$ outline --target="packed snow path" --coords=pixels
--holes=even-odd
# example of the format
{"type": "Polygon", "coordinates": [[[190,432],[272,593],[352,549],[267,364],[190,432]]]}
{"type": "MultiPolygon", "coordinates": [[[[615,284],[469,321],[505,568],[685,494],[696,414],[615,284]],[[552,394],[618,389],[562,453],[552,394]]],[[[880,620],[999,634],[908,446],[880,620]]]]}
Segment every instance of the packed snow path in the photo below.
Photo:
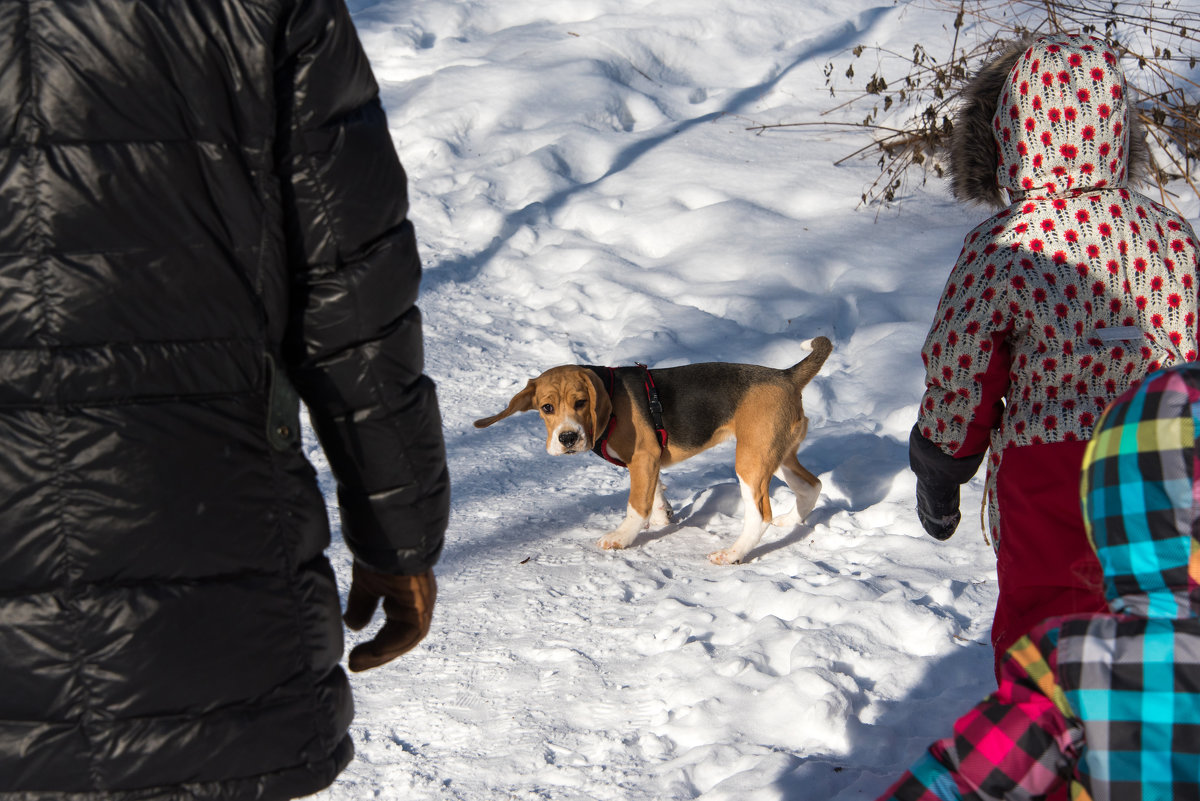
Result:
{"type": "MultiPolygon", "coordinates": [[[[350,0],[411,182],[412,211],[427,268],[423,292],[428,371],[438,383],[455,487],[433,633],[419,649],[390,666],[354,676],[358,758],[320,799],[625,801],[871,799],[993,684],[988,629],[995,595],[994,559],[979,530],[980,487],[966,487],[961,530],[946,544],[927,538],[916,521],[906,442],[923,385],[919,350],[942,285],[966,232],[984,215],[952,205],[937,179],[905,196],[901,210],[855,211],[876,166],[862,160],[833,165],[865,140],[823,128],[747,129],[756,124],[813,121],[839,102],[825,85],[827,64],[844,70],[857,43],[882,45],[904,54],[919,40],[932,50],[952,33],[947,16],[910,2],[755,0],[350,0]],[[672,365],[713,359],[787,367],[804,356],[803,341],[829,335],[836,349],[803,398],[812,425],[799,459],[824,482],[823,496],[804,526],[770,530],[743,566],[716,567],[704,557],[741,531],[740,497],[729,443],[665,472],[676,521],[619,552],[600,552],[594,542],[624,517],[627,473],[593,456],[549,457],[536,415],[521,415],[480,432],[470,422],[500,410],[527,379],[559,363],[672,365]]],[[[331,479],[310,434],[310,452],[333,504],[331,479]]],[[[332,552],[341,580],[349,576],[349,555],[338,540],[332,552]]],[[[772,502],[786,510],[792,497],[778,481],[772,502]]],[[[858,120],[867,112],[857,106],[829,119],[858,120]]]]}

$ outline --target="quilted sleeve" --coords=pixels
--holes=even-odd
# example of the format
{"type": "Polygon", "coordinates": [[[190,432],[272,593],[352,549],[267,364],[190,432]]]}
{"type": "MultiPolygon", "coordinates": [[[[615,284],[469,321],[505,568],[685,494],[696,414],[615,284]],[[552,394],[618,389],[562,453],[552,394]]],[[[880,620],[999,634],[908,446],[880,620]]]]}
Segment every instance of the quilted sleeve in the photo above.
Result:
{"type": "Polygon", "coordinates": [[[291,278],[290,317],[283,351],[288,370],[303,399],[337,482],[343,537],[358,560],[381,572],[417,575],[433,565],[441,549],[448,517],[449,485],[442,428],[434,384],[424,373],[422,322],[416,303],[421,270],[413,228],[407,217],[406,177],[395,153],[374,79],[343,0],[297,0],[281,36],[275,83],[280,122],[276,159],[282,182],[291,278]]]}
{"type": "Polygon", "coordinates": [[[970,234],[942,293],[936,316],[925,342],[922,355],[926,370],[926,390],[922,399],[917,426],[920,434],[952,457],[974,457],[987,450],[991,430],[999,426],[1004,410],[1003,399],[1008,388],[1011,359],[1007,338],[1014,326],[1007,298],[1004,271],[991,261],[986,232],[989,224],[985,224],[970,234]]]}

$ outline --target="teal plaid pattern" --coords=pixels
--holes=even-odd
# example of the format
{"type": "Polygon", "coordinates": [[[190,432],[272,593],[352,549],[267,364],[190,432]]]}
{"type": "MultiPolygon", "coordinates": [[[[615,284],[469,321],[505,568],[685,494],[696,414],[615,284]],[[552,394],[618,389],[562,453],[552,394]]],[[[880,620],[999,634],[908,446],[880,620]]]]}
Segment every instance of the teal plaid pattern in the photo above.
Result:
{"type": "Polygon", "coordinates": [[[1149,619],[1120,616],[1100,616],[1089,619],[1062,621],[1058,649],[1058,676],[1071,709],[1082,723],[1086,746],[1076,767],[1080,781],[1097,800],[1141,801],[1200,798],[1200,620],[1149,619]]]}
{"type": "Polygon", "coordinates": [[[1104,570],[1107,598],[1115,612],[1157,618],[1191,618],[1199,607],[1194,563],[1197,559],[1197,530],[1195,421],[1200,413],[1200,364],[1190,363],[1182,367],[1153,373],[1109,409],[1096,427],[1085,461],[1082,496],[1084,519],[1104,570]]]}
{"type": "Polygon", "coordinates": [[[1072,801],[1171,801],[1200,799],[1200,542],[1196,434],[1200,411],[1200,362],[1155,372],[1114,402],[1099,422],[1085,458],[1081,487],[1084,518],[1103,567],[1111,614],[1075,616],[1048,620],[1013,646],[1003,658],[1000,689],[957,721],[954,736],[940,741],[882,797],[899,801],[949,801],[961,798],[1024,801],[1053,793],[1069,782],[1072,801]]]}
{"type": "Polygon", "coordinates": [[[1200,617],[1198,524],[1196,422],[1200,417],[1200,364],[1193,363],[1154,373],[1112,405],[1100,421],[1088,450],[1081,489],[1085,521],[1105,573],[1107,596],[1115,615],[1062,621],[1058,649],[1058,677],[1071,708],[1083,724],[1087,746],[1076,769],[1095,797],[1134,801],[1200,797],[1200,617]]]}

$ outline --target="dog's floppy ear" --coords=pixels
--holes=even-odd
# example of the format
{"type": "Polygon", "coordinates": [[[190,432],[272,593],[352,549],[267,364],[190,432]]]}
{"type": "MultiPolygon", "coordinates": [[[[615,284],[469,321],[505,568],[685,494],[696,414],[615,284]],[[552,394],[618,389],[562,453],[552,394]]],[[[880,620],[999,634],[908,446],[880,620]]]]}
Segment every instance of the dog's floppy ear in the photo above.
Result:
{"type": "Polygon", "coordinates": [[[474,421],[474,426],[478,428],[487,427],[518,412],[529,411],[533,409],[533,401],[537,383],[536,379],[530,379],[525,388],[512,397],[505,410],[495,415],[474,421]]]}
{"type": "Polygon", "coordinates": [[[589,380],[587,385],[591,418],[591,439],[593,446],[602,434],[601,427],[606,426],[612,414],[612,405],[600,377],[588,369],[587,374],[589,380]]]}

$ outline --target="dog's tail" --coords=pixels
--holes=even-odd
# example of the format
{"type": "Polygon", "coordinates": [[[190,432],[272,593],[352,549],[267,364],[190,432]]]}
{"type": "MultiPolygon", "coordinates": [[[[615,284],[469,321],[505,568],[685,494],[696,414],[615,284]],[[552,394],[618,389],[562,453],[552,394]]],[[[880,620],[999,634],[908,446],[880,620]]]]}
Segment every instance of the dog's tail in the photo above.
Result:
{"type": "Polygon", "coordinates": [[[832,351],[831,341],[826,336],[818,336],[808,343],[811,350],[810,354],[801,361],[787,370],[798,390],[803,388],[818,372],[832,351]]]}

